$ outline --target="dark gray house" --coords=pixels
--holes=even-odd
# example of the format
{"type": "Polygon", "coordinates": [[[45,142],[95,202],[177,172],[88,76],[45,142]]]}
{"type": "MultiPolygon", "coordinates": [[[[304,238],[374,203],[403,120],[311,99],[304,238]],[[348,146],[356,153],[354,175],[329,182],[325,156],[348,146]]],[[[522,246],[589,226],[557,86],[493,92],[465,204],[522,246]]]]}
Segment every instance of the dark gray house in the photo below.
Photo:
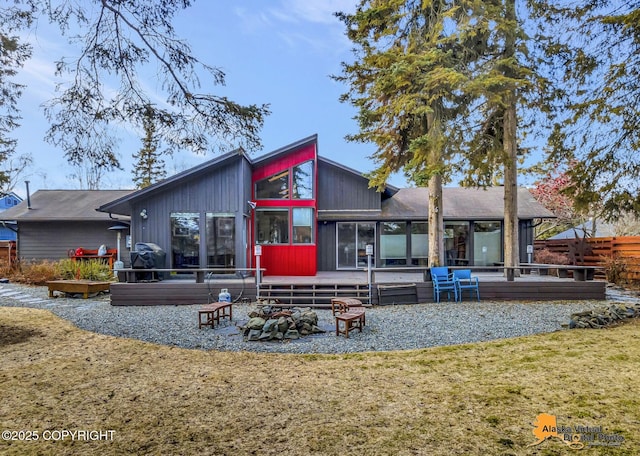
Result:
{"type": "MultiPolygon", "coordinates": [[[[59,259],[77,247],[96,249],[103,244],[115,248],[116,232],[109,229],[130,222],[129,243],[134,250],[137,243],[153,243],[165,251],[165,264],[157,266],[175,269],[212,268],[252,268],[256,266],[256,253],[260,253],[260,264],[268,275],[315,275],[317,271],[354,270],[366,267],[366,245],[373,245],[375,267],[427,267],[428,246],[427,189],[386,187],[382,193],[368,187],[368,180],[361,173],[318,155],[318,137],[314,135],[257,158],[253,159],[240,150],[225,154],[141,190],[84,191],[80,190],[40,190],[25,202],[0,214],[0,219],[16,220],[18,228],[18,256],[29,259],[59,259]]],[[[443,197],[446,261],[450,265],[490,265],[503,259],[503,188],[444,188],[443,197]]],[[[551,213],[535,201],[526,188],[519,189],[519,232],[521,261],[526,261],[526,246],[533,243],[535,219],[554,217],[551,213]]],[[[124,241],[121,246],[122,260],[127,264],[130,256],[124,241]]]]}
{"type": "MultiPolygon", "coordinates": [[[[166,251],[166,267],[180,269],[199,268],[255,268],[257,252],[268,275],[313,275],[320,271],[360,269],[366,265],[365,246],[374,245],[375,266],[380,267],[423,267],[427,265],[428,242],[427,229],[427,188],[400,189],[389,186],[382,193],[369,188],[367,179],[360,173],[318,155],[318,140],[314,135],[253,160],[242,151],[228,153],[141,190],[127,193],[98,207],[111,218],[130,217],[132,246],[139,242],[152,242],[166,251]]],[[[443,198],[446,260],[449,265],[486,265],[502,260],[503,222],[503,188],[497,187],[487,189],[445,188],[443,198]]],[[[521,261],[526,261],[526,246],[533,243],[533,226],[536,219],[554,217],[551,213],[535,201],[526,188],[519,189],[519,212],[521,261]]]]}

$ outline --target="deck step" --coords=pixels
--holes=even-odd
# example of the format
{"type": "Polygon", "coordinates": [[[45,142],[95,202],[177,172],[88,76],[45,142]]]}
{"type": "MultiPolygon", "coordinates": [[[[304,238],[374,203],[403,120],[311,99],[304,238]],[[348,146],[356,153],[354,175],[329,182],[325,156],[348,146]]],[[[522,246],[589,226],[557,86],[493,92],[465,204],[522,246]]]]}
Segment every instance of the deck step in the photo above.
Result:
{"type": "Polygon", "coordinates": [[[267,300],[278,300],[278,306],[300,306],[322,308],[331,308],[331,299],[336,297],[360,299],[364,304],[370,304],[369,289],[367,284],[313,284],[309,283],[303,284],[269,283],[265,284],[263,283],[260,288],[260,298],[267,300]]]}

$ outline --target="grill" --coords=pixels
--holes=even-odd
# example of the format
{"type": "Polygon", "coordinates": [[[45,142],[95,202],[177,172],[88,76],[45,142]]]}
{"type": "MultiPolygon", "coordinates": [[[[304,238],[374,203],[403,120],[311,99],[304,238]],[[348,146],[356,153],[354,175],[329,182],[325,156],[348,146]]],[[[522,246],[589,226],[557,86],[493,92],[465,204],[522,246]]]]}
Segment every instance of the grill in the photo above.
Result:
{"type": "MultiPolygon", "coordinates": [[[[166,252],[156,244],[152,243],[141,243],[135,243],[134,250],[130,252],[131,259],[131,267],[135,269],[147,269],[162,268],[165,266],[166,252]]],[[[136,274],[136,281],[149,280],[159,280],[161,279],[157,272],[141,272],[136,274]]]]}

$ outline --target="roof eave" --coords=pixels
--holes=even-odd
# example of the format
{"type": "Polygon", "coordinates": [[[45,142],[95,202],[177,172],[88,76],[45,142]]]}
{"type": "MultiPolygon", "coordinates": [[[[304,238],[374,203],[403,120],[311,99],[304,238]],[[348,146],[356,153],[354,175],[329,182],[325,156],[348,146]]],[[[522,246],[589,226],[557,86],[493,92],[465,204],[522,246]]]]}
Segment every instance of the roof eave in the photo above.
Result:
{"type": "MultiPolygon", "coordinates": [[[[98,212],[118,213],[116,208],[121,205],[140,198],[164,188],[169,187],[179,181],[187,177],[196,175],[207,170],[212,167],[220,165],[230,159],[239,156],[244,158],[250,162],[243,149],[239,148],[232,151],[203,163],[194,167],[176,174],[156,183],[115,200],[96,208],[98,212]]],[[[120,215],[131,216],[130,213],[124,213],[120,215]]]]}

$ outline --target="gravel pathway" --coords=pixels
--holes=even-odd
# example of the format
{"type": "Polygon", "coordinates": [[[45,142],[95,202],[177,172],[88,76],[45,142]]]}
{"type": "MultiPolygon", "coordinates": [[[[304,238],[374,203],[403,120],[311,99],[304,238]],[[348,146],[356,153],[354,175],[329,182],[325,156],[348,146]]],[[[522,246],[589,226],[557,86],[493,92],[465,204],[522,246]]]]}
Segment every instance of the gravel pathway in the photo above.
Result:
{"type": "Polygon", "coordinates": [[[393,306],[378,306],[367,310],[367,324],[362,332],[351,332],[349,339],[335,336],[334,320],[329,310],[318,309],[319,326],[327,332],[287,342],[245,342],[238,326],[247,322],[249,309],[255,309],[255,305],[233,304],[233,322],[225,321],[213,330],[209,328],[198,329],[198,310],[201,305],[117,307],[110,305],[109,296],[104,294],[88,299],[63,297],[49,298],[46,287],[34,287],[8,283],[0,285],[0,306],[46,309],[83,329],[103,334],[192,349],[286,353],[344,353],[416,349],[437,346],[469,343],[559,331],[572,313],[603,307],[613,301],[640,302],[638,295],[609,287],[607,301],[473,302],[452,303],[448,302],[393,306]]]}

